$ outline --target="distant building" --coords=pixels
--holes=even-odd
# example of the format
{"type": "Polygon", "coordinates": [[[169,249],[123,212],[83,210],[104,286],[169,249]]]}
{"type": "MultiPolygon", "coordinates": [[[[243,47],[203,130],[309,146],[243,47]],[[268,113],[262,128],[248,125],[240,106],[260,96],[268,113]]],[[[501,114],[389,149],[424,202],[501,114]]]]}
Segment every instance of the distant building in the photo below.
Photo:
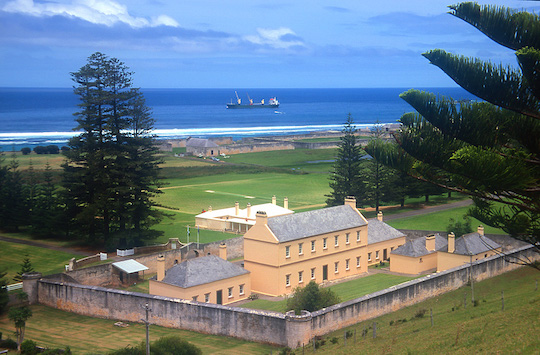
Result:
{"type": "Polygon", "coordinates": [[[195,217],[195,223],[197,227],[204,229],[223,231],[229,231],[241,233],[247,232],[255,223],[257,211],[264,211],[270,217],[286,215],[294,213],[294,211],[288,209],[288,199],[285,198],[283,207],[277,205],[275,196],[272,196],[272,203],[261,204],[252,206],[249,202],[245,209],[241,209],[237,201],[234,207],[216,210],[209,209],[200,214],[195,217]]]}
{"type": "Polygon", "coordinates": [[[414,239],[397,248],[391,252],[390,271],[394,272],[412,274],[417,274],[429,271],[435,271],[437,268],[438,255],[437,251],[447,247],[447,239],[437,234],[414,239]]]}
{"type": "Polygon", "coordinates": [[[195,138],[190,137],[186,141],[186,152],[188,155],[192,155],[199,156],[197,155],[208,156],[218,156],[220,153],[218,145],[209,139],[195,138]]]}
{"type": "Polygon", "coordinates": [[[368,225],[368,234],[367,257],[368,266],[380,263],[388,260],[391,252],[395,249],[404,244],[406,240],[406,235],[398,230],[383,222],[383,213],[379,212],[376,219],[370,219],[368,225]]]}

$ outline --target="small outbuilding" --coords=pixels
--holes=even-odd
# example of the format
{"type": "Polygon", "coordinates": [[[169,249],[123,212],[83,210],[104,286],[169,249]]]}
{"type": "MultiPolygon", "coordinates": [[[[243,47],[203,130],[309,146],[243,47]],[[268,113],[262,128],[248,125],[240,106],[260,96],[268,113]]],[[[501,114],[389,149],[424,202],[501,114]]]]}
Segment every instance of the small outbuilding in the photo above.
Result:
{"type": "Polygon", "coordinates": [[[448,243],[446,239],[438,234],[431,235],[407,241],[404,245],[397,248],[391,252],[390,271],[393,272],[411,274],[418,274],[432,270],[436,270],[437,266],[437,251],[446,248],[448,243]]]}
{"type": "Polygon", "coordinates": [[[193,138],[191,137],[186,140],[186,153],[192,155],[213,156],[217,156],[221,153],[218,149],[219,146],[214,142],[208,139],[198,138],[193,138]]]}
{"type": "Polygon", "coordinates": [[[140,273],[142,270],[144,278],[144,271],[150,269],[142,264],[132,259],[126,260],[112,263],[113,269],[113,274],[117,274],[121,284],[126,285],[130,285],[135,283],[140,280],[140,273]]]}

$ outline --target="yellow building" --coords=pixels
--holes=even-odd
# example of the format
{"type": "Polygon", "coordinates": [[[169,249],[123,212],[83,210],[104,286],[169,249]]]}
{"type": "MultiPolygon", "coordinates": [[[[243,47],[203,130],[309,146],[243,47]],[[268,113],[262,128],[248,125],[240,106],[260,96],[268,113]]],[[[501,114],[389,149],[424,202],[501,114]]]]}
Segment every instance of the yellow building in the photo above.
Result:
{"type": "Polygon", "coordinates": [[[406,243],[406,235],[398,230],[383,222],[383,216],[382,212],[379,212],[376,219],[372,219],[368,220],[368,229],[367,260],[368,266],[380,263],[388,260],[392,251],[402,245],[406,243]]]}
{"type": "Polygon", "coordinates": [[[461,266],[470,262],[480,260],[499,253],[502,251],[502,247],[490,239],[484,236],[484,230],[483,226],[479,226],[477,232],[466,234],[459,238],[455,239],[453,233],[449,234],[448,243],[447,247],[438,252],[437,263],[437,271],[440,272],[454,267],[461,266]]]}
{"type": "Polygon", "coordinates": [[[248,298],[251,293],[250,273],[243,268],[214,255],[209,255],[188,260],[174,266],[165,272],[163,257],[158,258],[158,273],[156,279],[149,279],[149,293],[155,295],[224,305],[248,298]]]}
{"type": "Polygon", "coordinates": [[[288,208],[288,200],[285,196],[283,207],[277,205],[275,196],[272,196],[272,203],[261,204],[252,206],[249,202],[245,209],[241,209],[237,201],[234,207],[216,210],[209,207],[208,211],[205,211],[195,217],[195,223],[198,228],[205,229],[223,231],[231,231],[241,233],[247,232],[255,223],[256,211],[264,211],[270,217],[280,216],[295,213],[288,208]]]}
{"type": "Polygon", "coordinates": [[[411,274],[418,274],[429,271],[435,271],[437,267],[438,255],[437,251],[446,248],[448,243],[446,239],[438,234],[435,234],[408,241],[403,245],[397,248],[391,252],[390,271],[393,272],[411,274]]]}
{"type": "Polygon", "coordinates": [[[356,208],[356,199],[347,197],[344,205],[278,217],[270,218],[263,212],[257,213],[255,225],[244,236],[244,267],[251,272],[251,287],[254,292],[275,296],[289,294],[298,286],[302,286],[313,280],[318,283],[335,280],[367,272],[366,248],[368,241],[368,222],[356,208]]]}

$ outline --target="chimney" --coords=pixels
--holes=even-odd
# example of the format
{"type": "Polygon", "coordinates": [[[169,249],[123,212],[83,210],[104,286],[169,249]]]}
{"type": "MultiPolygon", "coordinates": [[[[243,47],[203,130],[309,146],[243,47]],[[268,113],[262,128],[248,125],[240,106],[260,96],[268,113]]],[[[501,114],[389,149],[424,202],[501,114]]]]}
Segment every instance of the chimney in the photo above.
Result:
{"type": "Polygon", "coordinates": [[[213,211],[212,210],[212,206],[209,206],[208,211],[209,212],[213,211]]]}
{"type": "Polygon", "coordinates": [[[435,235],[430,235],[426,237],[426,240],[425,245],[427,250],[430,251],[434,251],[435,249],[435,235]]]}
{"type": "Polygon", "coordinates": [[[272,204],[275,205],[276,205],[277,201],[276,203],[276,197],[274,194],[272,197],[272,204]]]}
{"type": "Polygon", "coordinates": [[[238,216],[239,214],[239,202],[235,202],[235,216],[238,216]]]}
{"type": "Polygon", "coordinates": [[[481,225],[479,225],[477,229],[478,234],[481,234],[479,235],[484,236],[484,227],[481,225]]]}
{"type": "Polygon", "coordinates": [[[284,199],[284,208],[287,209],[288,209],[288,199],[286,196],[284,199]]]}
{"type": "Polygon", "coordinates": [[[247,216],[245,216],[249,218],[251,215],[251,203],[248,202],[247,205],[247,216]]]}
{"type": "Polygon", "coordinates": [[[262,211],[258,211],[256,214],[256,224],[262,224],[266,225],[267,223],[267,216],[266,212],[262,211]]]}
{"type": "Polygon", "coordinates": [[[455,251],[455,234],[452,232],[448,234],[448,252],[450,253],[454,253],[455,251]]]}
{"type": "Polygon", "coordinates": [[[382,211],[379,211],[377,215],[377,220],[383,222],[383,215],[382,211]]]}
{"type": "Polygon", "coordinates": [[[159,255],[157,259],[157,281],[161,281],[164,279],[165,275],[165,259],[163,255],[159,255]]]}
{"type": "Polygon", "coordinates": [[[223,259],[223,260],[227,260],[227,247],[225,243],[221,243],[219,246],[219,257],[223,259]]]}
{"type": "Polygon", "coordinates": [[[351,206],[352,208],[356,209],[356,198],[353,196],[347,196],[344,201],[344,204],[347,205],[351,206]]]}

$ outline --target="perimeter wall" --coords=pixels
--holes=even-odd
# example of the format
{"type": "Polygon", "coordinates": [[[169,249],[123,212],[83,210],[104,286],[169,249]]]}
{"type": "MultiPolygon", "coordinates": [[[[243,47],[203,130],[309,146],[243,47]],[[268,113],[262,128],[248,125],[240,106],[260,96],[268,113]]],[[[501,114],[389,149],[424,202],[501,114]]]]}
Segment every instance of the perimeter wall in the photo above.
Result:
{"type": "MultiPolygon", "coordinates": [[[[247,340],[286,346],[294,348],[306,343],[315,336],[325,334],[331,331],[388,313],[463,286],[468,282],[470,268],[467,264],[466,265],[411,281],[312,313],[304,312],[301,316],[203,303],[125,291],[58,281],[36,277],[24,279],[24,289],[29,295],[30,303],[38,303],[63,310],[85,315],[130,322],[139,322],[144,316],[143,304],[148,303],[151,309],[151,323],[163,326],[191,330],[204,333],[235,337],[247,340]]],[[[472,271],[474,280],[478,281],[521,267],[511,261],[518,257],[527,257],[533,260],[539,260],[540,256],[531,245],[514,250],[506,256],[494,256],[472,263],[472,271]]]]}

